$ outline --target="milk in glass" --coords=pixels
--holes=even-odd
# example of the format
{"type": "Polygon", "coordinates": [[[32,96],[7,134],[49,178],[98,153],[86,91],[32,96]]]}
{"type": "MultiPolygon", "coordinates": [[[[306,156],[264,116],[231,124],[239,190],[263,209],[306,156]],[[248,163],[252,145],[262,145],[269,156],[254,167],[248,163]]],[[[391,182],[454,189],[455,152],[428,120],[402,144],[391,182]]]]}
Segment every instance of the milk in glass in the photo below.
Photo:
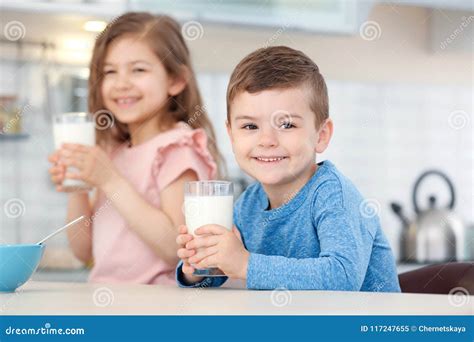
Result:
{"type": "MultiPolygon", "coordinates": [[[[55,148],[59,149],[63,143],[73,143],[91,146],[95,145],[95,124],[93,118],[86,113],[65,113],[54,116],[53,129],[55,148]]],[[[65,179],[62,185],[66,192],[79,191],[85,191],[90,190],[90,186],[81,180],[69,179],[65,179]]],[[[68,172],[75,172],[78,170],[73,167],[69,167],[68,172]]]]}

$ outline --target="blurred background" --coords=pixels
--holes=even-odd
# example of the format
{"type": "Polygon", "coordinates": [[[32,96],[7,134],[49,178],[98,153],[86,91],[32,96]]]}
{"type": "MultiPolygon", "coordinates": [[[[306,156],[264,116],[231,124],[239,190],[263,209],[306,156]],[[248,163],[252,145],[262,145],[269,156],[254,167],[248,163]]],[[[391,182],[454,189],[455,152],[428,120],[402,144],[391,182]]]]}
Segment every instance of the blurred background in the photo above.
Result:
{"type": "MultiPolygon", "coordinates": [[[[430,229],[438,236],[453,228],[455,235],[455,251],[445,256],[447,260],[474,260],[474,184],[473,65],[474,11],[472,1],[441,0],[369,1],[330,0],[324,1],[273,0],[259,1],[178,0],[170,1],[3,1],[0,5],[1,40],[0,81],[0,243],[33,243],[64,223],[66,212],[66,195],[56,193],[49,181],[47,155],[53,151],[52,115],[59,112],[86,111],[88,66],[95,37],[111,19],[127,11],[147,11],[171,15],[183,25],[182,31],[190,48],[202,95],[216,131],[218,144],[226,159],[231,178],[245,187],[251,180],[240,172],[234,160],[225,130],[225,91],[231,71],[244,56],[257,48],[273,45],[286,45],[303,51],[317,63],[328,84],[330,101],[330,115],[335,123],[335,132],[330,147],[318,160],[329,159],[352,180],[367,199],[362,209],[366,215],[378,215],[399,263],[399,270],[417,267],[424,260],[405,260],[403,243],[410,225],[429,211],[440,214],[442,226],[433,223],[430,229]],[[434,169],[419,182],[416,195],[421,210],[416,214],[413,207],[414,184],[422,173],[434,169]],[[447,208],[454,195],[453,208],[447,208]]],[[[65,233],[51,241],[37,277],[49,280],[85,280],[87,272],[69,251],[65,233]]],[[[433,249],[445,247],[430,244],[433,249]]]]}

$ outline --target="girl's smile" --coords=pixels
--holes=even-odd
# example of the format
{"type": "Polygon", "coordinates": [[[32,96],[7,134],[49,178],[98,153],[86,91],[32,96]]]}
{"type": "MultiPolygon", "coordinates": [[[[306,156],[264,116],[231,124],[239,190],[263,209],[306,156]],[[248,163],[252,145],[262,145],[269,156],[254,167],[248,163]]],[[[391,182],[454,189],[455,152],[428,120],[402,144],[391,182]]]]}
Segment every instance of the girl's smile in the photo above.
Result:
{"type": "Polygon", "coordinates": [[[127,109],[135,105],[139,100],[140,102],[141,97],[120,97],[113,100],[116,102],[118,107],[125,109],[127,109]]]}

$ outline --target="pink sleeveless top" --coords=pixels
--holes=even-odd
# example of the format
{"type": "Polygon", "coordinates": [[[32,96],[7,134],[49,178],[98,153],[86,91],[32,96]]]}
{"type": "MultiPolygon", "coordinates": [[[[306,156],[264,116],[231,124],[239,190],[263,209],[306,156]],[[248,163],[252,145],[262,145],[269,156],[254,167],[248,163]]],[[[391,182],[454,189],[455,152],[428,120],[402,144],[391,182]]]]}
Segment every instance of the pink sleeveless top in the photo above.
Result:
{"type": "MultiPolygon", "coordinates": [[[[189,169],[194,170],[200,180],[215,179],[217,167],[207,147],[207,137],[205,131],[201,129],[193,129],[184,122],[180,122],[171,130],[161,133],[142,144],[130,147],[121,145],[112,155],[112,161],[120,172],[147,201],[156,208],[160,208],[160,192],[176,179],[185,171],[189,169]]],[[[175,284],[174,275],[175,268],[167,264],[156,255],[152,250],[128,225],[106,196],[100,191],[93,211],[92,232],[92,243],[94,264],[89,277],[89,282],[109,283],[175,284]]]]}

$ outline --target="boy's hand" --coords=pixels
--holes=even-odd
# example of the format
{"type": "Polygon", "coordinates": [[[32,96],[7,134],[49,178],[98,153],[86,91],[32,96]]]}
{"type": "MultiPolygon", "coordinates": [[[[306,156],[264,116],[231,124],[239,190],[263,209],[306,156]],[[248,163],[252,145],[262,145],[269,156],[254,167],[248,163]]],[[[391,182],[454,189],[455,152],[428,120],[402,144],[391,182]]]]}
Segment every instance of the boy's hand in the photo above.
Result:
{"type": "Polygon", "coordinates": [[[76,172],[67,171],[64,178],[77,179],[82,180],[95,187],[101,188],[108,182],[110,182],[120,177],[114,165],[105,152],[99,146],[89,146],[78,144],[63,144],[60,150],[61,163],[66,166],[71,166],[77,168],[76,172]]]}
{"type": "Polygon", "coordinates": [[[179,226],[179,227],[179,234],[177,237],[176,241],[179,247],[178,248],[177,255],[183,262],[182,270],[185,278],[188,283],[193,283],[199,281],[203,279],[203,277],[195,276],[193,274],[195,268],[189,264],[188,258],[195,254],[195,250],[191,249],[186,249],[186,244],[194,239],[193,235],[187,233],[187,227],[184,225],[179,226]]]}
{"type": "Polygon", "coordinates": [[[186,248],[198,250],[194,255],[189,257],[188,262],[195,265],[199,268],[217,267],[223,271],[226,275],[232,278],[246,279],[249,253],[245,248],[242,241],[240,233],[235,226],[229,231],[223,227],[218,225],[206,225],[199,228],[195,231],[196,235],[201,236],[193,239],[186,243],[186,248]]]}

